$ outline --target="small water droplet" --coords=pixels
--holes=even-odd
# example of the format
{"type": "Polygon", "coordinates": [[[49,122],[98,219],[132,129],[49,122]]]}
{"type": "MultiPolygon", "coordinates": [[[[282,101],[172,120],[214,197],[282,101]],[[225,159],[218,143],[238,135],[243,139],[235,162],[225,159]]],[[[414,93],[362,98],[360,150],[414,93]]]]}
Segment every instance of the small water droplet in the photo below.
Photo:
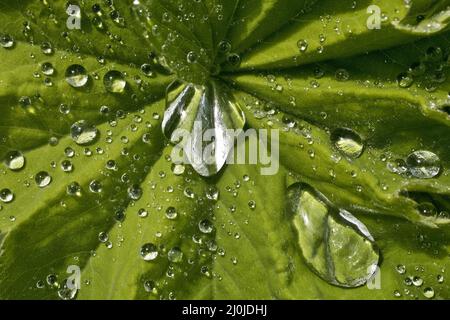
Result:
{"type": "Polygon", "coordinates": [[[424,289],[423,293],[426,298],[431,299],[435,296],[435,293],[433,288],[429,287],[428,287],[424,289]]]}
{"type": "Polygon", "coordinates": [[[183,253],[179,247],[174,247],[168,251],[168,259],[170,262],[177,263],[181,262],[183,258],[183,253]]]}
{"type": "Polygon", "coordinates": [[[103,188],[102,183],[97,180],[94,180],[90,182],[89,186],[89,190],[93,193],[101,193],[103,188]]]}
{"type": "Polygon", "coordinates": [[[71,126],[71,136],[73,140],[76,143],[80,145],[85,145],[90,143],[94,141],[96,138],[98,134],[98,130],[95,126],[90,124],[86,121],[85,120],[81,120],[76,122],[71,126]]]}
{"type": "Polygon", "coordinates": [[[207,199],[214,201],[217,201],[219,197],[220,191],[219,193],[219,189],[215,186],[209,186],[206,191],[206,195],[207,199]]]}
{"type": "Polygon", "coordinates": [[[405,266],[400,264],[401,265],[397,265],[396,269],[399,274],[405,274],[406,272],[406,268],[405,266]]]}
{"type": "Polygon", "coordinates": [[[81,189],[80,185],[76,182],[71,182],[67,187],[66,191],[68,195],[75,196],[81,196],[81,189]]]}
{"type": "Polygon", "coordinates": [[[199,226],[199,230],[203,233],[208,234],[212,232],[214,228],[213,224],[207,219],[203,219],[205,220],[201,220],[198,225],[199,226]]]}
{"type": "Polygon", "coordinates": [[[61,169],[65,172],[72,172],[73,170],[73,165],[71,161],[67,160],[63,160],[61,163],[61,169]]]}
{"type": "Polygon", "coordinates": [[[52,55],[53,53],[53,47],[51,43],[47,42],[43,42],[41,45],[41,49],[42,53],[44,53],[46,55],[52,55]]]}
{"type": "Polygon", "coordinates": [[[5,188],[0,191],[0,201],[4,202],[5,203],[9,203],[13,201],[14,200],[14,196],[13,192],[9,189],[5,188]]]}
{"type": "Polygon", "coordinates": [[[133,200],[137,200],[141,198],[142,194],[142,189],[137,185],[133,185],[128,188],[128,196],[133,200]]]}
{"type": "Polygon", "coordinates": [[[413,84],[414,80],[412,76],[407,73],[400,73],[397,77],[397,82],[399,87],[403,88],[407,88],[411,86],[413,84]]]}
{"type": "Polygon", "coordinates": [[[357,133],[350,129],[344,128],[340,128],[333,131],[330,137],[332,142],[339,151],[344,155],[350,158],[354,159],[360,157],[363,152],[364,148],[363,142],[361,137],[357,133]]]}
{"type": "Polygon", "coordinates": [[[302,39],[297,42],[297,46],[301,53],[307,52],[306,51],[308,47],[308,42],[306,40],[302,39]]]}
{"type": "Polygon", "coordinates": [[[7,49],[13,47],[15,43],[13,37],[7,34],[4,34],[0,35],[0,46],[7,49]]]}
{"type": "Polygon", "coordinates": [[[187,54],[186,58],[188,63],[196,63],[198,59],[198,55],[193,51],[191,51],[187,54]]]}
{"type": "Polygon", "coordinates": [[[52,180],[52,178],[49,173],[45,171],[41,171],[35,175],[35,181],[38,187],[43,188],[47,187],[51,182],[52,180]]]}

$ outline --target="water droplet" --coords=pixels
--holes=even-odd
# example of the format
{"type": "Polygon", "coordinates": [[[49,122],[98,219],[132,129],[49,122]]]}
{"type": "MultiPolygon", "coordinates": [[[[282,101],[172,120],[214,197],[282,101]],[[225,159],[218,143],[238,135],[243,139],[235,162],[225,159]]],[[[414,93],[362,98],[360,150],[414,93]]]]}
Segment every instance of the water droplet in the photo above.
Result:
{"type": "Polygon", "coordinates": [[[182,175],[185,171],[185,166],[182,164],[172,164],[172,171],[174,174],[175,175],[182,175]]]}
{"type": "Polygon", "coordinates": [[[152,66],[149,64],[142,64],[141,66],[141,70],[144,75],[148,77],[150,77],[154,76],[154,71],[153,73],[152,66]]]}
{"type": "Polygon", "coordinates": [[[72,86],[73,87],[78,88],[82,87],[86,85],[89,79],[86,69],[82,66],[77,64],[75,64],[68,67],[65,74],[65,78],[68,84],[72,86]]]}
{"type": "Polygon", "coordinates": [[[133,185],[128,188],[128,196],[133,200],[137,200],[141,198],[142,194],[142,189],[137,185],[133,185]]]}
{"type": "Polygon", "coordinates": [[[423,179],[432,178],[438,175],[441,169],[440,159],[437,155],[429,151],[420,150],[422,151],[416,151],[412,153],[407,157],[406,162],[409,171],[414,177],[423,179]]]}
{"type": "Polygon", "coordinates": [[[406,267],[403,265],[397,265],[396,269],[399,274],[405,274],[406,272],[406,267]]]}
{"type": "Polygon", "coordinates": [[[103,243],[106,243],[109,239],[109,237],[107,233],[105,232],[100,232],[98,236],[99,241],[103,243]]]}
{"type": "Polygon", "coordinates": [[[156,259],[158,255],[158,251],[157,246],[151,243],[147,243],[143,245],[140,250],[140,254],[143,260],[147,261],[151,261],[156,259]]]}
{"type": "Polygon", "coordinates": [[[90,182],[89,186],[89,190],[93,193],[101,193],[103,188],[102,183],[96,180],[94,180],[90,182]]]}
{"type": "Polygon", "coordinates": [[[336,207],[323,195],[311,187],[305,184],[296,183],[288,188],[288,209],[293,218],[294,225],[298,232],[298,242],[302,253],[308,265],[316,274],[329,283],[343,287],[356,287],[362,285],[376,273],[379,257],[379,252],[370,233],[364,224],[347,211],[336,207]]]}
{"type": "Polygon", "coordinates": [[[61,169],[65,172],[72,172],[73,170],[73,165],[71,161],[67,160],[63,160],[61,163],[61,169]]]}
{"type": "Polygon", "coordinates": [[[173,247],[175,248],[170,249],[168,253],[168,259],[170,262],[177,263],[181,262],[183,258],[183,253],[180,248],[176,247],[173,247]]]}
{"type": "Polygon", "coordinates": [[[55,70],[52,64],[48,62],[47,62],[43,64],[42,63],[41,70],[44,75],[50,76],[54,74],[55,70]]]}
{"type": "Polygon", "coordinates": [[[63,300],[74,300],[77,294],[77,290],[76,286],[72,283],[70,287],[67,285],[67,281],[66,279],[62,288],[58,289],[58,297],[63,300]]]}
{"type": "Polygon", "coordinates": [[[215,186],[209,186],[206,191],[206,195],[207,199],[214,201],[217,201],[219,197],[219,189],[215,186]]]}
{"type": "Polygon", "coordinates": [[[227,60],[230,65],[235,66],[235,67],[240,65],[241,59],[239,55],[240,54],[235,53],[231,53],[227,55],[227,60]]]}
{"type": "Polygon", "coordinates": [[[98,134],[98,130],[94,125],[90,125],[87,121],[83,120],[82,120],[75,122],[71,127],[71,136],[73,140],[76,143],[80,145],[85,145],[90,143],[94,141],[96,138],[98,134]]]}
{"type": "Polygon", "coordinates": [[[146,209],[142,208],[138,210],[138,216],[142,218],[144,218],[148,216],[148,211],[146,209]]]}
{"type": "Polygon", "coordinates": [[[176,208],[171,206],[166,209],[166,215],[167,219],[173,220],[174,218],[175,220],[178,214],[177,210],[176,209],[176,208]]]}
{"type": "Polygon", "coordinates": [[[226,53],[230,51],[231,49],[231,44],[227,41],[221,41],[218,46],[219,49],[222,53],[226,53]]]}
{"type": "Polygon", "coordinates": [[[122,72],[116,70],[112,70],[108,72],[107,72],[104,77],[103,79],[103,83],[107,91],[113,93],[123,93],[125,90],[127,83],[124,76],[122,72]]]}
{"type": "Polygon", "coordinates": [[[19,151],[12,151],[8,152],[5,158],[5,165],[11,170],[16,171],[20,170],[24,167],[25,163],[25,158],[21,152],[19,151]]]}
{"type": "Polygon", "coordinates": [[[9,203],[13,201],[14,200],[14,196],[13,192],[9,189],[5,188],[0,191],[0,201],[4,202],[5,203],[9,203]]]}
{"type": "Polygon", "coordinates": [[[428,287],[424,289],[423,293],[426,298],[430,299],[434,298],[435,294],[434,289],[430,287],[428,287]]]}
{"type": "Polygon", "coordinates": [[[330,137],[332,142],[335,146],[341,153],[349,158],[354,159],[360,157],[363,152],[364,147],[362,139],[357,133],[350,129],[344,128],[340,128],[333,131],[330,137]]]}
{"type": "Polygon", "coordinates": [[[13,37],[7,34],[4,34],[0,35],[0,46],[7,49],[13,47],[15,43],[13,37]]]}
{"type": "Polygon", "coordinates": [[[424,216],[435,216],[437,213],[436,207],[431,203],[429,202],[423,202],[418,205],[418,212],[424,216]]]}
{"type": "Polygon", "coordinates": [[[423,279],[422,278],[418,276],[414,276],[412,279],[412,284],[417,287],[418,287],[422,286],[423,282],[423,279]]]}
{"type": "Polygon", "coordinates": [[[148,280],[144,282],[144,287],[145,291],[151,293],[155,293],[156,295],[156,286],[155,282],[151,280],[148,280]]]}
{"type": "Polygon", "coordinates": [[[335,78],[339,81],[343,81],[341,82],[347,81],[350,77],[350,75],[348,71],[344,69],[338,69],[335,74],[335,78]]]}
{"type": "Polygon", "coordinates": [[[47,171],[41,171],[35,175],[35,181],[38,187],[43,188],[47,187],[51,182],[52,180],[52,178],[47,171]]]}
{"type": "Polygon", "coordinates": [[[196,63],[198,59],[198,55],[193,51],[191,51],[187,54],[186,58],[188,63],[196,63]]]}
{"type": "Polygon", "coordinates": [[[76,182],[71,182],[67,187],[66,191],[68,195],[75,196],[81,196],[81,189],[80,185],[76,182]]]}
{"type": "Polygon", "coordinates": [[[47,42],[43,42],[41,45],[41,49],[42,53],[44,53],[46,55],[52,55],[53,53],[53,47],[51,43],[47,42]]]}
{"type": "Polygon", "coordinates": [[[306,52],[306,51],[308,47],[308,42],[306,40],[302,39],[297,42],[297,46],[301,53],[302,51],[302,53],[306,52]]]}
{"type": "Polygon", "coordinates": [[[199,226],[199,230],[203,233],[208,234],[212,232],[214,228],[213,224],[207,219],[203,219],[205,220],[201,220],[198,225],[199,226]]]}
{"type": "Polygon", "coordinates": [[[411,86],[413,84],[414,80],[412,76],[407,73],[400,73],[397,77],[397,82],[399,87],[403,88],[407,88],[411,86]]]}

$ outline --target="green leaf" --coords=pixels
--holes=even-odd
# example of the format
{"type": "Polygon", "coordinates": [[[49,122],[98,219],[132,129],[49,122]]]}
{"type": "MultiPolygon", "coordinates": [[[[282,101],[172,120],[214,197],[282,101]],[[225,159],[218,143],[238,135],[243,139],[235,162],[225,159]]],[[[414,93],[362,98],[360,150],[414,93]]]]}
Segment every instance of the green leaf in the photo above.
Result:
{"type": "Polygon", "coordinates": [[[449,299],[450,202],[449,149],[450,78],[449,1],[418,0],[408,1],[256,0],[98,1],[3,1],[0,5],[0,160],[0,299],[449,299]],[[193,134],[195,118],[223,137],[214,142],[214,149],[222,151],[212,165],[176,162],[176,128],[193,134]],[[87,84],[74,89],[66,79],[66,70],[74,64],[86,69],[87,84]],[[254,141],[262,151],[264,143],[275,142],[267,147],[271,162],[250,163],[254,141]],[[228,142],[226,129],[256,129],[260,135],[228,142]],[[68,5],[79,5],[81,29],[67,28],[68,5]],[[73,268],[81,270],[81,287],[77,290],[67,287],[73,268]],[[246,151],[246,164],[223,164],[228,155],[246,151]],[[375,20],[373,3],[380,8],[381,29],[367,28],[375,20]],[[112,91],[104,76],[116,70],[112,91]],[[81,144],[75,135],[88,134],[88,144],[81,144]],[[87,133],[72,126],[82,120],[87,133]],[[277,171],[267,176],[269,166],[277,171]]]}

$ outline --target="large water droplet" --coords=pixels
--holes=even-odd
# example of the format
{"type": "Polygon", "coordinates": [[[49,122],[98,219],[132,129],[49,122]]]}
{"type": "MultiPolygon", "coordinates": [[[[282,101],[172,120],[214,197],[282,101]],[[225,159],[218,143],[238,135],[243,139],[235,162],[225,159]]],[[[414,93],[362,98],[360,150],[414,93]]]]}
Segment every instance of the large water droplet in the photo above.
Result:
{"type": "Polygon", "coordinates": [[[5,158],[5,164],[10,170],[17,171],[23,168],[25,164],[25,158],[21,152],[19,151],[11,151],[9,152],[8,152],[5,158]]]}
{"type": "Polygon", "coordinates": [[[72,87],[79,88],[84,86],[87,84],[89,77],[88,77],[86,69],[82,66],[77,64],[75,64],[70,66],[66,69],[65,78],[68,84],[69,83],[72,87]]]}
{"type": "Polygon", "coordinates": [[[362,139],[357,133],[350,129],[344,128],[338,128],[332,132],[331,137],[330,136],[332,142],[339,151],[344,155],[349,158],[353,158],[354,159],[360,157],[363,152],[364,147],[362,139]]]}
{"type": "Polygon", "coordinates": [[[85,145],[90,143],[93,142],[96,138],[98,134],[98,129],[84,120],[82,120],[75,122],[71,127],[71,136],[72,138],[75,142],[76,143],[80,145],[85,145]]]}
{"type": "Polygon", "coordinates": [[[321,194],[308,185],[296,183],[288,189],[288,210],[293,216],[294,225],[298,232],[298,242],[304,257],[308,265],[316,274],[329,283],[343,287],[356,287],[362,285],[376,273],[379,255],[373,239],[365,225],[347,211],[335,207],[321,194]]]}
{"type": "Polygon", "coordinates": [[[103,83],[107,91],[113,93],[120,93],[124,92],[127,83],[124,76],[122,72],[116,70],[112,70],[108,72],[107,72],[104,77],[103,79],[103,83]]]}
{"type": "Polygon", "coordinates": [[[407,158],[406,162],[409,171],[414,177],[423,179],[432,178],[438,175],[441,169],[440,159],[437,155],[429,151],[422,150],[411,153],[407,158]]]}
{"type": "Polygon", "coordinates": [[[147,261],[151,261],[156,259],[158,255],[158,251],[157,246],[151,243],[147,243],[143,245],[140,250],[140,254],[143,260],[147,261]]]}

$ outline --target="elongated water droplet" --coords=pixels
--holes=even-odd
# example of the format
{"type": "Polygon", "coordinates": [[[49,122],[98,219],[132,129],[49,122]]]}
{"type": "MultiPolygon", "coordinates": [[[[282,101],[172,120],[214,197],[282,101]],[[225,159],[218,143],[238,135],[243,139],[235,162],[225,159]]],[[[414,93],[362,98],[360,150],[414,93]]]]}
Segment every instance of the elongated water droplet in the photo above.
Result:
{"type": "Polygon", "coordinates": [[[435,177],[439,174],[441,169],[441,165],[439,157],[435,154],[429,151],[422,150],[411,153],[407,158],[406,163],[409,171],[414,177],[423,179],[427,179],[435,177]]]}
{"type": "Polygon", "coordinates": [[[21,152],[19,151],[12,151],[8,152],[5,158],[5,165],[11,170],[16,171],[20,170],[24,167],[25,163],[25,158],[21,152]]]}
{"type": "Polygon", "coordinates": [[[124,92],[127,83],[124,76],[122,72],[116,70],[112,70],[108,72],[107,72],[104,77],[103,79],[103,83],[107,91],[113,93],[120,93],[124,92]]]}
{"type": "Polygon", "coordinates": [[[343,287],[356,287],[362,285],[376,273],[379,255],[373,239],[365,225],[347,211],[335,207],[321,194],[308,185],[296,183],[288,189],[288,210],[293,216],[294,225],[298,232],[298,242],[304,257],[308,265],[316,274],[329,283],[343,287]]]}
{"type": "Polygon", "coordinates": [[[362,139],[357,133],[350,129],[344,128],[340,128],[333,131],[330,138],[332,142],[339,151],[344,155],[349,158],[353,158],[354,159],[360,157],[363,152],[364,147],[362,139]]]}
{"type": "Polygon", "coordinates": [[[86,85],[89,79],[89,77],[86,70],[83,66],[76,64],[75,64],[68,67],[65,74],[65,78],[68,84],[72,86],[73,87],[78,88],[82,87],[86,85]]]}
{"type": "Polygon", "coordinates": [[[86,121],[85,120],[81,120],[76,122],[71,126],[71,136],[73,140],[76,143],[80,145],[84,145],[88,144],[92,142],[96,139],[98,134],[98,130],[95,126],[91,125],[86,121]]]}
{"type": "Polygon", "coordinates": [[[188,84],[174,83],[167,89],[166,108],[162,125],[164,134],[169,138],[171,142],[181,147],[189,162],[197,172],[203,176],[210,176],[216,174],[224,165],[230,151],[234,145],[235,135],[230,133],[230,129],[242,129],[245,123],[245,118],[241,108],[227,88],[216,81],[212,80],[203,86],[188,84]],[[190,132],[189,137],[180,141],[180,132],[190,132]],[[203,139],[205,132],[213,133],[212,139],[203,139]]]}
{"type": "Polygon", "coordinates": [[[152,243],[147,243],[143,245],[140,250],[140,254],[143,260],[147,261],[151,261],[156,259],[158,255],[158,250],[156,246],[152,243]]]}

